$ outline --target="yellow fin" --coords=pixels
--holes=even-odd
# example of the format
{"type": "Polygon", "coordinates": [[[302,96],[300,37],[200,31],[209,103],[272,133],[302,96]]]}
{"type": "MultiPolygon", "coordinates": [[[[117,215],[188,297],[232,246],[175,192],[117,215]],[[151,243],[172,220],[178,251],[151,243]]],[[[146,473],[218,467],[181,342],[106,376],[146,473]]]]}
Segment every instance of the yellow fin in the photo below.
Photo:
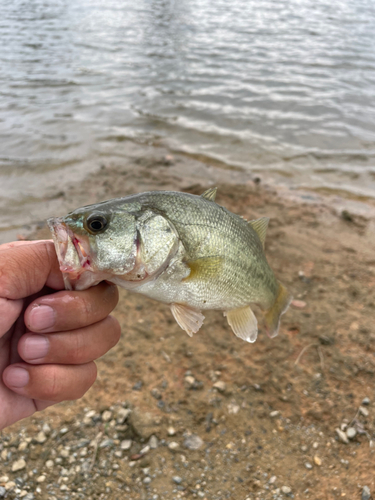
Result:
{"type": "Polygon", "coordinates": [[[280,323],[280,319],[281,315],[285,313],[289,306],[291,301],[292,301],[292,297],[284,286],[279,282],[279,289],[278,294],[275,301],[273,305],[265,314],[265,321],[267,333],[271,338],[275,337],[278,333],[280,323]]]}
{"type": "Polygon", "coordinates": [[[223,258],[219,256],[213,256],[209,257],[205,257],[199,258],[195,260],[187,261],[186,264],[190,269],[190,273],[187,277],[182,280],[184,282],[192,280],[208,280],[214,278],[221,272],[223,264],[223,258]]]}
{"type": "Polygon", "coordinates": [[[248,342],[253,343],[257,338],[258,329],[257,324],[257,320],[250,306],[245,307],[225,312],[224,314],[227,318],[228,323],[231,327],[236,336],[248,342]]]}
{"type": "Polygon", "coordinates": [[[202,197],[210,201],[215,201],[217,191],[217,187],[213,187],[215,188],[210,188],[204,192],[201,196],[202,197]]]}
{"type": "Polygon", "coordinates": [[[175,319],[179,326],[191,336],[199,330],[203,323],[205,317],[200,311],[185,305],[176,303],[172,303],[170,306],[173,315],[175,319]]]}
{"type": "Polygon", "coordinates": [[[264,249],[266,234],[269,222],[270,219],[267,217],[263,217],[256,220],[249,221],[249,223],[258,235],[264,249]]]}

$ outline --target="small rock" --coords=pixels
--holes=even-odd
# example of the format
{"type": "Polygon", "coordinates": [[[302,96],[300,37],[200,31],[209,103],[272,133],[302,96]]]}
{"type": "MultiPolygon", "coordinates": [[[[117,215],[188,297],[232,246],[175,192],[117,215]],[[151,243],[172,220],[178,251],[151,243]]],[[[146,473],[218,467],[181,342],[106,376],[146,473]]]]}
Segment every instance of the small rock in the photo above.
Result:
{"type": "Polygon", "coordinates": [[[342,431],[338,428],[335,429],[335,430],[339,438],[343,443],[348,444],[349,442],[349,441],[345,432],[342,431]]]}
{"type": "Polygon", "coordinates": [[[287,495],[291,493],[292,490],[291,489],[289,486],[282,486],[281,488],[281,492],[287,495]]]}
{"type": "Polygon", "coordinates": [[[369,410],[366,408],[362,406],[360,406],[359,409],[359,411],[363,416],[368,417],[369,415],[369,410]]]}
{"type": "Polygon", "coordinates": [[[124,423],[128,417],[130,415],[131,411],[130,409],[121,408],[118,412],[117,414],[117,418],[116,419],[118,424],[120,424],[120,425],[124,423]]]}
{"type": "Polygon", "coordinates": [[[70,430],[66,427],[65,427],[60,430],[60,434],[64,435],[65,434],[70,430]]]}
{"type": "Polygon", "coordinates": [[[176,434],[176,430],[172,427],[168,427],[167,432],[169,436],[174,436],[176,434]]]}
{"type": "Polygon", "coordinates": [[[270,414],[270,417],[273,418],[278,417],[276,416],[280,415],[280,412],[276,410],[274,412],[273,410],[270,414]]]}
{"type": "Polygon", "coordinates": [[[141,390],[143,386],[143,382],[140,380],[141,381],[136,382],[132,388],[132,390],[139,391],[141,390]]]}
{"type": "Polygon", "coordinates": [[[305,305],[307,305],[305,301],[299,300],[293,300],[291,303],[292,306],[298,308],[302,309],[303,308],[307,306],[305,305]]]}
{"type": "Polygon", "coordinates": [[[197,435],[193,434],[185,438],[183,445],[187,448],[191,450],[197,450],[201,448],[204,443],[203,440],[197,435]]]}
{"type": "Polygon", "coordinates": [[[27,448],[28,444],[28,442],[26,441],[21,441],[18,447],[18,451],[23,451],[27,448]]]}
{"type": "Polygon", "coordinates": [[[9,477],[7,476],[1,476],[0,479],[0,483],[5,483],[9,481],[9,477]]]}
{"type": "Polygon", "coordinates": [[[155,399],[160,400],[162,398],[162,394],[160,392],[157,388],[154,388],[151,390],[151,394],[155,399]]]}
{"type": "Polygon", "coordinates": [[[132,444],[132,440],[126,439],[128,440],[123,440],[120,445],[120,448],[123,450],[129,450],[131,448],[132,444]]]}
{"type": "Polygon", "coordinates": [[[269,481],[270,484],[274,484],[276,482],[277,478],[275,475],[271,477],[269,481]]]}
{"type": "Polygon", "coordinates": [[[140,454],[142,455],[147,454],[150,450],[150,446],[146,445],[148,446],[146,446],[140,450],[140,454]]]}
{"type": "Polygon", "coordinates": [[[18,460],[12,464],[12,472],[15,472],[23,469],[26,467],[26,463],[24,459],[20,459],[18,460]]]}
{"type": "Polygon", "coordinates": [[[115,442],[111,439],[105,439],[99,444],[99,448],[103,448],[112,447],[114,443],[115,442]]]}
{"type": "Polygon", "coordinates": [[[25,500],[34,500],[35,498],[34,494],[32,493],[28,493],[27,495],[23,497],[24,499],[25,500]]]}
{"type": "Polygon", "coordinates": [[[0,486],[0,498],[3,498],[4,497],[6,493],[6,489],[2,486],[0,486]]]}
{"type": "Polygon", "coordinates": [[[151,449],[156,449],[158,446],[158,440],[156,436],[152,435],[150,438],[149,442],[148,444],[151,449]]]}
{"type": "Polygon", "coordinates": [[[26,497],[28,493],[27,490],[21,490],[20,494],[19,492],[19,497],[22,498],[26,497]]]}
{"type": "Polygon", "coordinates": [[[40,431],[36,437],[35,440],[37,443],[42,444],[46,442],[47,438],[47,437],[43,431],[40,431]]]}
{"type": "Polygon", "coordinates": [[[146,484],[150,484],[152,480],[152,478],[150,477],[146,477],[143,479],[143,483],[146,484]]]}
{"type": "Polygon", "coordinates": [[[195,383],[195,378],[193,376],[189,375],[187,376],[185,376],[185,383],[189,386],[193,386],[195,383]]]}
{"type": "Polygon", "coordinates": [[[313,449],[317,449],[319,445],[319,443],[318,442],[314,442],[312,446],[313,446],[313,449]]]}
{"type": "Polygon", "coordinates": [[[180,476],[173,476],[172,478],[173,482],[177,484],[181,484],[183,480],[182,479],[180,476]]]}
{"type": "Polygon", "coordinates": [[[321,466],[322,462],[319,456],[315,455],[314,458],[314,462],[317,466],[321,466]]]}
{"type": "Polygon", "coordinates": [[[118,450],[114,452],[114,455],[118,458],[122,458],[123,454],[121,450],[118,450]]]}
{"type": "Polygon", "coordinates": [[[173,441],[168,444],[168,448],[173,451],[175,451],[179,449],[180,447],[179,443],[178,443],[174,441],[173,441]]]}
{"type": "Polygon", "coordinates": [[[362,491],[361,500],[371,500],[371,492],[368,486],[364,486],[362,491]]]}
{"type": "Polygon", "coordinates": [[[112,412],[108,410],[107,410],[102,413],[102,417],[101,417],[103,422],[107,422],[111,420],[112,418],[112,412]]]}
{"type": "Polygon", "coordinates": [[[310,470],[311,469],[313,468],[312,464],[308,462],[307,462],[304,464],[306,468],[310,470]]]}
{"type": "Polygon", "coordinates": [[[308,448],[306,445],[302,445],[301,447],[301,451],[304,452],[305,452],[309,449],[308,448]]]}
{"type": "Polygon", "coordinates": [[[68,458],[69,456],[69,450],[65,449],[62,449],[60,452],[60,456],[64,458],[68,458]]]}
{"type": "Polygon", "coordinates": [[[222,393],[225,392],[226,388],[226,386],[225,382],[221,381],[218,381],[213,384],[213,388],[222,393]]]}
{"type": "Polygon", "coordinates": [[[346,434],[349,439],[353,439],[356,435],[357,434],[357,430],[353,427],[349,427],[346,431],[346,434]]]}
{"type": "Polygon", "coordinates": [[[45,481],[46,477],[47,476],[42,475],[40,476],[35,480],[39,483],[41,483],[45,481]]]}
{"type": "Polygon", "coordinates": [[[51,428],[48,423],[44,423],[42,427],[42,431],[47,435],[49,435],[51,432],[51,428]]]}
{"type": "Polygon", "coordinates": [[[54,463],[53,460],[48,460],[45,465],[46,465],[47,468],[52,469],[54,467],[54,463]]]}
{"type": "Polygon", "coordinates": [[[96,411],[94,410],[90,410],[85,414],[85,418],[86,417],[90,419],[92,418],[96,415],[96,411]]]}
{"type": "Polygon", "coordinates": [[[368,406],[370,403],[370,399],[367,397],[365,397],[362,401],[362,405],[368,406]]]}
{"type": "Polygon", "coordinates": [[[8,482],[4,485],[4,486],[7,491],[12,490],[15,486],[16,488],[16,483],[14,481],[10,481],[8,482]]]}

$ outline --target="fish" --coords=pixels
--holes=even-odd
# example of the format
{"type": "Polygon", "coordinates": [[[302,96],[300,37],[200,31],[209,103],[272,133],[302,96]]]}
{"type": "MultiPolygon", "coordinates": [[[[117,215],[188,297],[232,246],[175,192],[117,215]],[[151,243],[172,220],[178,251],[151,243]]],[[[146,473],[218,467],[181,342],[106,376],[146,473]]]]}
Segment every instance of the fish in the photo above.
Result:
{"type": "Polygon", "coordinates": [[[258,321],[252,309],[257,305],[263,312],[265,328],[268,335],[273,338],[278,334],[281,316],[288,309],[292,297],[285,287],[278,281],[266,259],[264,247],[269,218],[265,217],[248,221],[215,202],[217,188],[210,188],[199,196],[188,193],[168,191],[152,191],[110,200],[76,209],[64,217],[56,217],[48,219],[66,290],[84,290],[104,280],[169,305],[172,314],[179,326],[190,336],[198,332],[205,318],[202,310],[221,310],[235,335],[247,342],[255,342],[258,334],[258,321]]]}

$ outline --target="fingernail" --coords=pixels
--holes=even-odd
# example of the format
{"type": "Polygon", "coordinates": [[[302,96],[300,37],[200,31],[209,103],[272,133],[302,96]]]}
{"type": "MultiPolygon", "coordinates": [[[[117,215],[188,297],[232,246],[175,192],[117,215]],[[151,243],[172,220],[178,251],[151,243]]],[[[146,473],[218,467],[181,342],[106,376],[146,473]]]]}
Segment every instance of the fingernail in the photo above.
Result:
{"type": "Polygon", "coordinates": [[[44,358],[47,354],[49,350],[49,342],[47,338],[43,336],[39,335],[32,335],[26,339],[24,343],[24,347],[23,358],[26,360],[34,360],[44,358]]]}
{"type": "Polygon", "coordinates": [[[42,306],[37,306],[32,309],[29,315],[29,325],[30,330],[34,331],[38,331],[47,329],[52,327],[55,323],[56,318],[56,314],[54,310],[49,306],[41,305],[42,306]]]}
{"type": "Polygon", "coordinates": [[[7,385],[11,387],[17,388],[21,388],[27,385],[29,381],[29,372],[26,370],[22,368],[18,367],[11,367],[6,373],[5,377],[7,385]]]}

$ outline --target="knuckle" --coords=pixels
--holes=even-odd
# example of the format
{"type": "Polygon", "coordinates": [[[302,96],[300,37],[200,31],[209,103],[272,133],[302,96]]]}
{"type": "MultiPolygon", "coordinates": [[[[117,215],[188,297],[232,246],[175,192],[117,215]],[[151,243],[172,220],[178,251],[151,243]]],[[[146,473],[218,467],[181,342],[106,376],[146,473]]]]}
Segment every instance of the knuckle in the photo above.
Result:
{"type": "Polygon", "coordinates": [[[59,401],[60,399],[60,390],[61,392],[60,381],[57,372],[54,368],[49,370],[50,371],[49,375],[47,379],[48,383],[45,388],[43,396],[44,396],[43,399],[54,401],[59,401]]]}

